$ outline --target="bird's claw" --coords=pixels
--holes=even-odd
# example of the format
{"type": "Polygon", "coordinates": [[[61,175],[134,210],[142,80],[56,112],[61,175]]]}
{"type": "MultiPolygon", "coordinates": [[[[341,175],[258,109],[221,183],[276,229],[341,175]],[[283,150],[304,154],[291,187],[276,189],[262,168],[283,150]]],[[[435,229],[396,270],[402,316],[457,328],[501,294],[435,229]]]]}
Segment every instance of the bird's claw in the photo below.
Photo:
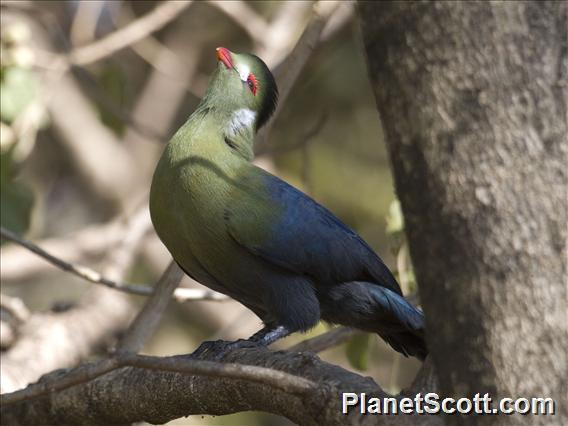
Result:
{"type": "Polygon", "coordinates": [[[237,349],[248,348],[255,348],[259,346],[258,343],[250,340],[241,339],[234,341],[217,340],[215,341],[204,341],[191,355],[192,358],[203,358],[205,357],[210,360],[219,361],[230,352],[237,349]]]}

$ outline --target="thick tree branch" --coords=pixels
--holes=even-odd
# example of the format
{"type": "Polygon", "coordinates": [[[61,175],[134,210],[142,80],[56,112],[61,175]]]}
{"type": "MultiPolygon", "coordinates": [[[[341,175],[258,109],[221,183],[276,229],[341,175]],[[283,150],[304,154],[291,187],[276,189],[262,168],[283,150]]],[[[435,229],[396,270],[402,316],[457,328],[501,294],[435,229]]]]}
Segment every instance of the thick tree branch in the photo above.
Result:
{"type": "Polygon", "coordinates": [[[69,388],[38,397],[49,388],[41,383],[34,385],[34,399],[19,400],[13,396],[3,396],[2,415],[4,420],[11,424],[51,424],[64,417],[68,423],[90,425],[143,421],[158,423],[193,414],[213,414],[218,415],[247,410],[262,410],[282,415],[298,423],[311,425],[368,424],[401,425],[439,423],[439,419],[432,417],[400,416],[362,416],[354,409],[348,416],[341,414],[341,392],[365,392],[368,396],[389,397],[373,380],[323,362],[315,355],[284,352],[271,352],[266,349],[246,349],[232,352],[225,356],[225,362],[242,364],[220,364],[204,361],[196,362],[183,356],[159,358],[130,355],[113,361],[105,359],[96,370],[90,365],[78,368],[68,373],[42,378],[43,382],[71,384],[69,388]],[[115,369],[123,364],[142,368],[124,367],[115,369]],[[110,371],[98,378],[93,376],[110,371]]]}
{"type": "Polygon", "coordinates": [[[91,363],[85,364],[67,372],[56,371],[41,378],[39,382],[30,385],[25,389],[0,396],[2,406],[13,404],[34,399],[52,392],[61,391],[70,387],[86,383],[120,367],[136,367],[151,370],[177,372],[202,376],[221,377],[246,380],[267,385],[288,392],[301,395],[315,389],[315,383],[308,380],[275,370],[267,368],[237,364],[226,364],[204,360],[193,359],[189,356],[154,357],[129,353],[123,353],[118,356],[91,363]]]}

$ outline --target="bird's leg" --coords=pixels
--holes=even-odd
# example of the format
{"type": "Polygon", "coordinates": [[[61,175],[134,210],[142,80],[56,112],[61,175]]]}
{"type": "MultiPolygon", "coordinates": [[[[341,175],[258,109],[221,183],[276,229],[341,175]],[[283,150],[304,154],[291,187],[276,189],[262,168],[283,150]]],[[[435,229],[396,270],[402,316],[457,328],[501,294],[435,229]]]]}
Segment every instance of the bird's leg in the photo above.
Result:
{"type": "Polygon", "coordinates": [[[191,355],[192,357],[197,358],[208,352],[212,352],[215,354],[213,358],[219,360],[224,357],[224,355],[233,350],[244,348],[265,347],[278,340],[289,335],[292,332],[286,327],[281,325],[276,327],[265,327],[247,339],[241,339],[234,341],[225,341],[221,340],[213,341],[204,341],[191,355]]]}
{"type": "Polygon", "coordinates": [[[288,328],[282,325],[274,327],[265,327],[253,335],[248,339],[244,341],[254,342],[259,346],[267,346],[280,339],[287,336],[292,333],[288,328]]]}

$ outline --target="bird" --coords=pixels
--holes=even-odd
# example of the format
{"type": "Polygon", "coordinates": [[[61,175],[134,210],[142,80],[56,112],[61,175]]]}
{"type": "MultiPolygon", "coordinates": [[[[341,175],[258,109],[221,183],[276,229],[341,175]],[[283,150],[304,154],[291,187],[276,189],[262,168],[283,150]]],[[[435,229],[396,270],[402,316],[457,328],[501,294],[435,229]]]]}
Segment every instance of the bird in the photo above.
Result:
{"type": "Polygon", "coordinates": [[[224,343],[220,349],[215,342],[204,342],[196,352],[210,351],[214,346],[222,355],[235,348],[266,346],[293,333],[308,331],[321,321],[342,325],[377,334],[399,353],[423,360],[428,354],[425,338],[425,323],[423,313],[404,298],[396,279],[382,260],[362,238],[327,209],[292,185],[253,164],[255,135],[274,113],[278,98],[277,84],[267,65],[257,56],[247,53],[235,53],[222,46],[216,49],[217,64],[200,104],[167,144],[154,172],[150,192],[150,214],[156,233],[184,272],[196,281],[241,303],[260,318],[264,326],[250,338],[224,343]]]}

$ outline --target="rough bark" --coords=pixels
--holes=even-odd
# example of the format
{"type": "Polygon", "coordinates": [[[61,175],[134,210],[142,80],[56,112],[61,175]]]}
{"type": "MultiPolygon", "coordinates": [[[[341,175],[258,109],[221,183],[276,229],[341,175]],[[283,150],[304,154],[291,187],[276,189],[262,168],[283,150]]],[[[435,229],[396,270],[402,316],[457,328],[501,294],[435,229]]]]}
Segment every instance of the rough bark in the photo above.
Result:
{"type": "MultiPolygon", "coordinates": [[[[566,413],[567,396],[566,233],[567,144],[566,139],[567,2],[360,2],[361,21],[370,74],[393,165],[397,192],[402,204],[411,251],[427,321],[428,341],[444,394],[467,396],[487,392],[497,397],[554,397],[557,409],[566,413]]],[[[471,416],[466,419],[452,417],[453,422],[520,424],[551,423],[550,417],[518,416],[471,416]]],[[[566,424],[566,419],[555,418],[552,423],[566,424]]]]}
{"type": "MultiPolygon", "coordinates": [[[[139,369],[128,367],[113,371],[92,381],[38,398],[8,405],[2,406],[2,419],[8,425],[32,425],[92,425],[125,424],[142,421],[153,423],[162,423],[184,416],[206,413],[212,415],[219,415],[251,410],[260,410],[285,416],[300,425],[345,425],[349,424],[366,425],[441,425],[441,418],[437,416],[400,416],[362,415],[353,409],[347,416],[341,413],[341,392],[364,392],[370,397],[389,397],[371,378],[365,378],[336,366],[321,361],[317,356],[307,353],[271,352],[266,349],[237,350],[225,357],[224,361],[270,368],[308,379],[319,384],[317,389],[301,395],[282,391],[271,386],[239,380],[190,375],[182,373],[139,369]]],[[[404,395],[436,390],[436,383],[428,379],[431,375],[431,367],[428,362],[416,382],[404,395]]],[[[55,371],[49,377],[65,373],[55,371]]]]}

